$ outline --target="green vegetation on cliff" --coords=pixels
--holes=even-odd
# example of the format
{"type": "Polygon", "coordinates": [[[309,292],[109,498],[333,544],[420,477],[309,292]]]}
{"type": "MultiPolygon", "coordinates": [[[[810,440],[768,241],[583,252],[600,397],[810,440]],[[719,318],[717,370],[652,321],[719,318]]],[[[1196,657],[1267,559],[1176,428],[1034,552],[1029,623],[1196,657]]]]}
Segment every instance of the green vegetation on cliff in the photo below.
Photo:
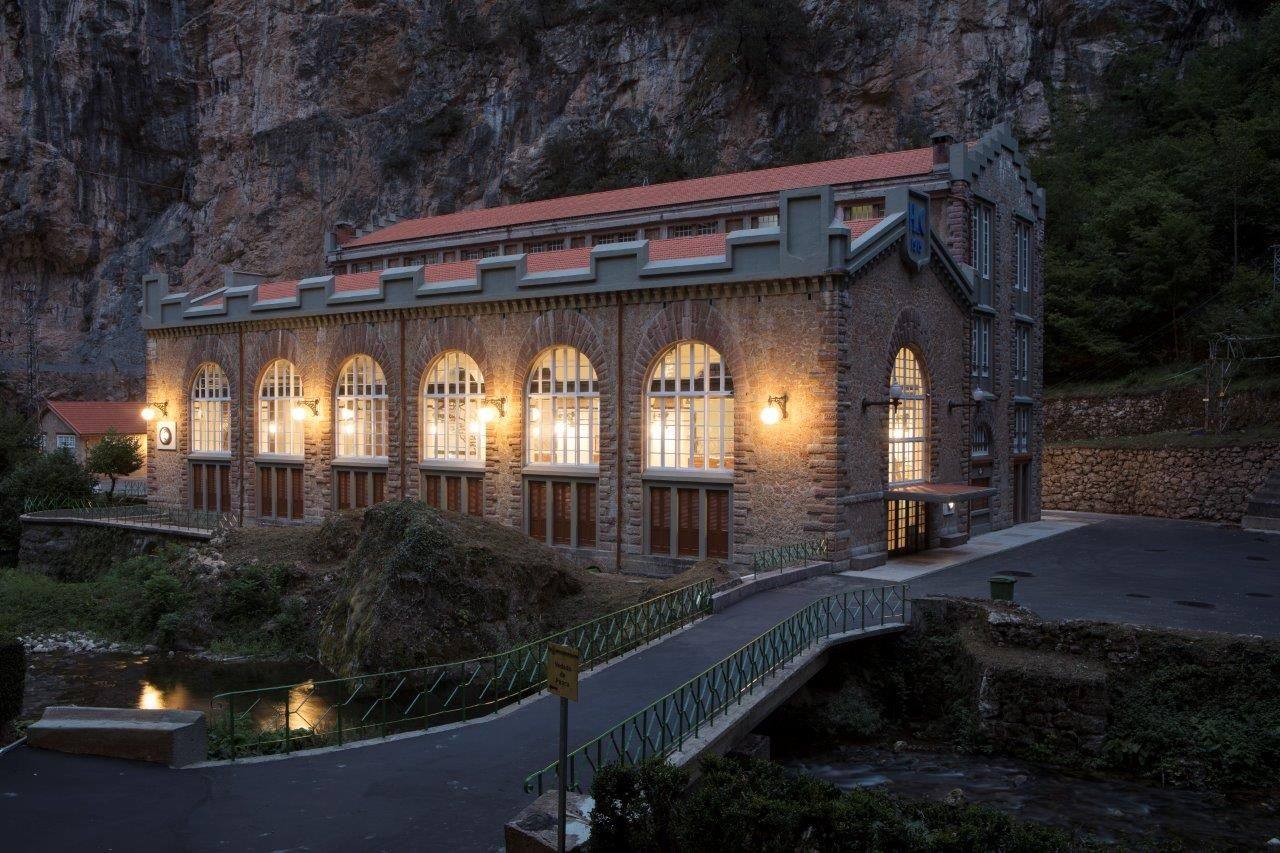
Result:
{"type": "MultiPolygon", "coordinates": [[[[1276,202],[1280,195],[1280,5],[1274,5],[1259,20],[1244,27],[1238,40],[1200,49],[1182,69],[1165,63],[1160,45],[1145,45],[1121,54],[1108,69],[1104,90],[1093,106],[1077,108],[1063,102],[1056,111],[1052,143],[1031,165],[1049,197],[1046,257],[1046,378],[1050,383],[1119,377],[1151,365],[1203,360],[1208,336],[1218,332],[1254,335],[1280,335],[1280,300],[1271,296],[1269,246],[1280,241],[1276,202]]],[[[1280,353],[1280,340],[1270,340],[1265,354],[1280,353]]]]}

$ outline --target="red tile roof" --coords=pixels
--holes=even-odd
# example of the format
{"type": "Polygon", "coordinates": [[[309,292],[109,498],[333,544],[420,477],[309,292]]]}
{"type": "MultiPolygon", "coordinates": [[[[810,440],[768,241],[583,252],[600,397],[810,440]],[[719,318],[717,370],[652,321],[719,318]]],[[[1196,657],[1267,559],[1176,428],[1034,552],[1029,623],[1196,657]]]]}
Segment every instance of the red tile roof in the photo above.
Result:
{"type": "Polygon", "coordinates": [[[81,436],[106,434],[111,428],[120,434],[133,435],[147,433],[146,422],[141,418],[142,403],[134,402],[90,401],[49,401],[47,406],[75,432],[81,436]]]}
{"type": "Polygon", "coordinates": [[[751,171],[459,212],[399,222],[342,244],[345,249],[480,230],[529,224],[553,220],[638,210],[753,195],[806,187],[889,179],[930,173],[933,167],[931,147],[751,171]]]}
{"type": "Polygon", "coordinates": [[[851,231],[851,239],[856,239],[870,230],[881,222],[883,218],[872,218],[866,219],[844,221],[843,225],[851,231]]]}

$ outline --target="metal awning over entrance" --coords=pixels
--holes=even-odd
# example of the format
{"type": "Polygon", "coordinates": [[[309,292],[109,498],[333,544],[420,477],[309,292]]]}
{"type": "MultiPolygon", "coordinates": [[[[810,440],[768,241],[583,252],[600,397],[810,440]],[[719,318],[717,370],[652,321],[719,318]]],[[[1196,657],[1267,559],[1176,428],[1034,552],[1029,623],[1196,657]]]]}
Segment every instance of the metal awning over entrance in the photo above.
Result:
{"type": "Polygon", "coordinates": [[[926,483],[886,488],[883,494],[886,500],[899,500],[918,501],[926,503],[945,503],[978,500],[996,495],[996,488],[973,486],[965,484],[926,483]]]}

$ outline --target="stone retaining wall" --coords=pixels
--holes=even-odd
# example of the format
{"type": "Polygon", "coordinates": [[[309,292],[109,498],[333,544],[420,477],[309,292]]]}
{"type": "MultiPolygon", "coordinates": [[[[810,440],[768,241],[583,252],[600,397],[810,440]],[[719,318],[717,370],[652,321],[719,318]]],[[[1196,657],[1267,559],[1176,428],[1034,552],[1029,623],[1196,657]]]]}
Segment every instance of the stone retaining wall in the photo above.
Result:
{"type": "Polygon", "coordinates": [[[35,520],[23,516],[19,552],[19,567],[65,581],[81,581],[96,578],[114,562],[128,557],[152,552],[166,541],[190,545],[195,541],[192,537],[150,530],[133,530],[85,520],[35,520]]]}
{"type": "Polygon", "coordinates": [[[1217,447],[1170,447],[1154,449],[1060,446],[1045,448],[1042,501],[1044,509],[1054,509],[1238,522],[1244,513],[1250,495],[1262,485],[1272,467],[1280,463],[1280,442],[1247,446],[1217,447]]]}
{"type": "MultiPolygon", "coordinates": [[[[1094,438],[1104,438],[1199,428],[1204,426],[1203,388],[1199,386],[1141,394],[1084,395],[1049,398],[1044,401],[1044,429],[1046,442],[1052,443],[1094,438]]],[[[1280,392],[1272,389],[1254,389],[1230,395],[1227,428],[1234,430],[1280,422],[1280,392]]]]}

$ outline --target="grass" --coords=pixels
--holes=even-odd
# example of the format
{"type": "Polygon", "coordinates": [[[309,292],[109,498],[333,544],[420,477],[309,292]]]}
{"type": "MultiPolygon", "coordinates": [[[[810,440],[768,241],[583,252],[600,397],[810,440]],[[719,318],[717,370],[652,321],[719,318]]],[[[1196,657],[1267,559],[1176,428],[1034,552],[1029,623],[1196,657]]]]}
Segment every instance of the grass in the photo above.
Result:
{"type": "Polygon", "coordinates": [[[1280,443],[1280,426],[1261,426],[1219,434],[1208,434],[1198,431],[1172,431],[1139,435],[1083,439],[1053,443],[1053,447],[1082,447],[1130,449],[1199,448],[1243,447],[1264,444],[1280,443]]]}
{"type": "Polygon", "coordinates": [[[99,586],[97,582],[75,583],[62,583],[39,574],[9,568],[0,570],[0,635],[11,634],[20,635],[74,631],[83,631],[97,634],[103,630],[100,609],[99,586]]]}

